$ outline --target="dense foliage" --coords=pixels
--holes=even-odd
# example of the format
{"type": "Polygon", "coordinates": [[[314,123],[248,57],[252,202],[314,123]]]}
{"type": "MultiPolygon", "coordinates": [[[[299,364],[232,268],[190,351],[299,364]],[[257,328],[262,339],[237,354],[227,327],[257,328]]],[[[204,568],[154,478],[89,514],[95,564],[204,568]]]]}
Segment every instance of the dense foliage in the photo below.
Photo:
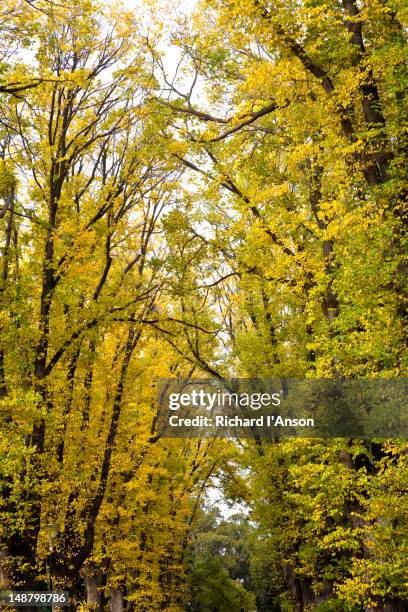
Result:
{"type": "Polygon", "coordinates": [[[406,610],[408,599],[408,448],[405,440],[281,440],[274,443],[226,442],[214,439],[164,440],[158,435],[156,382],[159,377],[263,376],[393,378],[407,374],[407,202],[408,198],[407,11],[405,0],[209,0],[177,10],[153,2],[133,10],[97,0],[5,0],[0,7],[0,418],[0,587],[68,589],[75,608],[149,611],[406,610]],[[205,509],[206,490],[216,482],[228,502],[244,504],[245,514],[225,519],[205,509]]]}

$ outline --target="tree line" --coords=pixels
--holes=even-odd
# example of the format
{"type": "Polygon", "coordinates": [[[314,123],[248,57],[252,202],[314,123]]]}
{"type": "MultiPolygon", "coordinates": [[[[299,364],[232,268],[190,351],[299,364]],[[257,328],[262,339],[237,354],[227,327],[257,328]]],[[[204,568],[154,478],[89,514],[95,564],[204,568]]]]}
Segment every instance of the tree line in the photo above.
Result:
{"type": "Polygon", "coordinates": [[[158,430],[157,379],[199,377],[395,378],[407,375],[407,11],[403,0],[315,0],[275,2],[207,0],[190,9],[167,14],[161,3],[133,10],[93,0],[6,0],[0,9],[0,225],[1,236],[0,316],[0,517],[0,582],[3,588],[69,590],[73,609],[152,610],[405,610],[407,599],[407,445],[404,439],[283,439],[273,442],[162,439],[158,430]],[[206,490],[217,481],[227,501],[244,503],[249,514],[229,521],[206,509],[206,490]]]}

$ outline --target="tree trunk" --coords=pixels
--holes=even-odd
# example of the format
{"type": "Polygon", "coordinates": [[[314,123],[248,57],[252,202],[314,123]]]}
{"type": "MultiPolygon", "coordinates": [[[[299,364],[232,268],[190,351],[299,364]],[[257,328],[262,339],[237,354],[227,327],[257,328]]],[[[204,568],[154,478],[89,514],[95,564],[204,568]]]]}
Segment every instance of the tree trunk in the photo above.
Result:
{"type": "Polygon", "coordinates": [[[96,569],[89,567],[84,572],[86,591],[86,600],[91,609],[97,612],[103,612],[103,573],[100,569],[96,569]]]}
{"type": "Polygon", "coordinates": [[[125,606],[123,590],[119,588],[111,588],[110,593],[110,603],[109,608],[110,612],[123,612],[125,606]]]}

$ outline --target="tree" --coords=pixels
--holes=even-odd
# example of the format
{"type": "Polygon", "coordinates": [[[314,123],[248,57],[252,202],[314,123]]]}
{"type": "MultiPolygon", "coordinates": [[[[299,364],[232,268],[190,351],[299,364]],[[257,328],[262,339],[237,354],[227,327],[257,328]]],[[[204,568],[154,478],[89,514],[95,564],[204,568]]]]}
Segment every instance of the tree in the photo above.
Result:
{"type": "MultiPolygon", "coordinates": [[[[167,273],[160,260],[164,245],[160,220],[164,210],[172,206],[174,182],[180,173],[159,150],[156,129],[161,120],[153,117],[145,93],[154,82],[145,70],[143,54],[130,14],[108,11],[86,1],[70,6],[54,6],[37,16],[38,66],[53,77],[26,92],[24,98],[6,101],[11,139],[6,143],[10,166],[19,177],[19,188],[5,213],[4,316],[2,384],[5,428],[2,433],[6,459],[3,465],[2,515],[4,520],[2,574],[13,587],[32,588],[43,580],[47,563],[55,586],[68,587],[73,597],[80,592],[85,565],[100,544],[98,516],[111,516],[115,502],[127,512],[127,487],[132,487],[145,457],[159,440],[154,427],[156,407],[152,392],[141,400],[146,413],[127,435],[125,421],[137,415],[126,403],[132,401],[131,376],[138,377],[136,354],[153,349],[171,360],[158,371],[164,376],[175,358],[162,351],[158,329],[172,337],[174,333],[159,326],[180,328],[184,321],[166,317],[164,292],[167,273]],[[114,462],[122,460],[126,468],[115,472],[114,462]],[[162,315],[156,316],[161,302],[162,315]]],[[[13,172],[3,165],[4,199],[9,200],[15,184],[13,172]]],[[[168,459],[164,448],[156,459],[159,471],[168,459]]],[[[141,476],[141,482],[154,490],[157,481],[141,476]]],[[[121,533],[122,516],[112,520],[121,533]]],[[[117,569],[112,571],[112,588],[117,585],[117,569]]],[[[183,521],[183,514],[174,513],[173,522],[183,521]]],[[[177,537],[185,539],[183,528],[177,537]]],[[[169,495],[164,486],[162,496],[169,495]]]]}
{"type": "Polygon", "coordinates": [[[403,610],[406,606],[406,443],[398,440],[280,440],[276,441],[162,440],[157,429],[159,408],[155,384],[160,377],[314,377],[391,378],[403,375],[407,367],[406,180],[406,11],[401,0],[273,2],[208,0],[189,13],[164,21],[162,10],[141,15],[89,0],[70,2],[8,0],[1,9],[0,62],[0,230],[2,254],[0,286],[1,533],[0,580],[6,588],[45,588],[48,575],[54,587],[69,589],[74,607],[145,610],[222,609],[326,609],[403,610]],[[244,500],[251,514],[249,520],[212,521],[202,515],[206,490],[216,477],[228,498],[244,500]],[[169,44],[180,61],[175,75],[168,68],[169,44]]]}
{"type": "MultiPolygon", "coordinates": [[[[207,2],[194,14],[187,28],[185,20],[170,36],[180,50],[180,67],[175,79],[167,75],[164,59],[157,53],[153,57],[164,89],[159,104],[173,113],[177,131],[166,133],[178,159],[195,177],[198,192],[190,196],[202,210],[201,224],[206,224],[206,233],[196,230],[200,223],[196,216],[190,224],[190,237],[198,237],[224,261],[224,270],[209,284],[220,302],[225,332],[230,336],[234,372],[249,376],[396,377],[406,370],[406,240],[405,139],[406,110],[404,105],[406,82],[404,11],[401,3],[368,2],[242,3],[207,2]]],[[[402,574],[396,569],[397,583],[390,587],[388,570],[377,573],[380,548],[384,555],[381,533],[371,525],[386,523],[398,550],[398,568],[405,563],[397,526],[406,523],[371,515],[385,463],[389,466],[388,444],[380,441],[353,440],[311,445],[313,458],[298,478],[291,479],[300,460],[297,443],[252,451],[248,466],[259,461],[259,473],[268,472],[269,461],[288,451],[287,472],[279,462],[273,479],[284,479],[280,493],[259,503],[276,511],[276,523],[265,521],[265,530],[281,543],[280,531],[287,499],[294,500],[288,511],[294,522],[287,531],[292,550],[282,547],[281,569],[290,568],[281,584],[299,610],[321,597],[333,600],[339,594],[352,604],[402,610],[407,594],[401,592],[402,574]],[[334,486],[343,496],[337,500],[333,489],[327,494],[339,513],[341,528],[330,520],[319,528],[328,531],[337,575],[331,575],[331,560],[327,557],[327,539],[321,557],[304,534],[305,483],[314,490],[313,509],[324,494],[322,474],[329,475],[332,464],[334,486]],[[348,551],[344,563],[334,541],[343,528],[348,551]],[[318,586],[313,576],[323,576],[322,567],[327,569],[326,581],[318,586]],[[310,468],[316,491],[303,472],[310,468]]],[[[405,446],[396,444],[394,461],[401,461],[405,446]]],[[[382,484],[390,500],[392,486],[382,484]]]]}

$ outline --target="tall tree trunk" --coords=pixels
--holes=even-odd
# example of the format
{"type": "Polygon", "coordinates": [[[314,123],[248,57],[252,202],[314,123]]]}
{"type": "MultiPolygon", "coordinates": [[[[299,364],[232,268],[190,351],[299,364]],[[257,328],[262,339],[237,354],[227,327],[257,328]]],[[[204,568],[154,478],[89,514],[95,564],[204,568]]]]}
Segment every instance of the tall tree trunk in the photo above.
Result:
{"type": "Polygon", "coordinates": [[[110,588],[110,601],[109,608],[110,612],[122,612],[125,610],[124,593],[122,588],[110,588]]]}
{"type": "Polygon", "coordinates": [[[103,612],[104,607],[103,604],[103,594],[104,578],[102,570],[90,564],[90,565],[85,568],[83,572],[85,581],[86,593],[86,602],[90,609],[96,612],[103,612]]]}

